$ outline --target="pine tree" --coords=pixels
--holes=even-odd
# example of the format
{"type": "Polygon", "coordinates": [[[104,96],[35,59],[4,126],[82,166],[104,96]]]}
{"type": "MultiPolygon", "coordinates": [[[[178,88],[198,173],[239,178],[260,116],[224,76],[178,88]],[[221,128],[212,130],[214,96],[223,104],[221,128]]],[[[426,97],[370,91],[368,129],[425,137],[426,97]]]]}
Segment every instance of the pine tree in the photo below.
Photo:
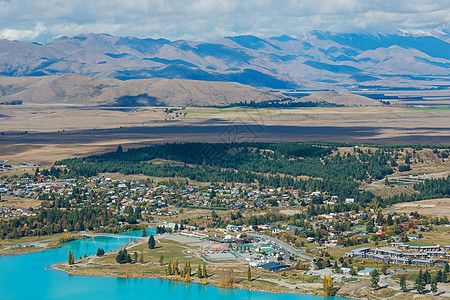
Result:
{"type": "Polygon", "coordinates": [[[407,288],[406,279],[406,277],[405,276],[401,276],[400,279],[399,284],[401,291],[405,292],[407,288]]]}
{"type": "Polygon", "coordinates": [[[140,263],[144,263],[144,260],[143,251],[140,252],[140,257],[139,261],[140,263]]]}
{"type": "Polygon", "coordinates": [[[431,282],[431,276],[428,271],[429,270],[425,270],[424,274],[423,272],[423,277],[425,284],[430,284],[431,282]]]}
{"type": "Polygon", "coordinates": [[[379,274],[377,270],[375,268],[375,270],[371,272],[371,277],[372,287],[376,289],[380,288],[379,287],[379,274]]]}
{"type": "Polygon", "coordinates": [[[154,249],[155,247],[155,243],[156,245],[155,240],[153,235],[154,234],[150,235],[148,242],[148,245],[149,249],[154,249]]]}
{"type": "Polygon", "coordinates": [[[138,254],[135,250],[134,255],[134,261],[137,262],[138,260],[138,254]]]}
{"type": "Polygon", "coordinates": [[[437,292],[437,282],[435,278],[431,281],[431,289],[430,289],[433,294],[436,294],[437,292]]]}
{"type": "Polygon", "coordinates": [[[248,281],[251,281],[252,277],[250,264],[249,266],[248,264],[247,277],[248,281]]]}
{"type": "Polygon", "coordinates": [[[420,270],[418,275],[415,281],[415,284],[414,289],[416,289],[418,293],[422,293],[425,289],[425,284],[424,277],[421,270],[420,270]]]}

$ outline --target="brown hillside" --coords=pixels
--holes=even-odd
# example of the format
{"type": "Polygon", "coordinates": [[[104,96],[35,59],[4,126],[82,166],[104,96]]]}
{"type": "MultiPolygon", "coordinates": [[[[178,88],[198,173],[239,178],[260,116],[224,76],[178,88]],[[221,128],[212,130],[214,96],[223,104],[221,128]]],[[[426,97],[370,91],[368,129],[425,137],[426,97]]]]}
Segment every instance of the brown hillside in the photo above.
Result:
{"type": "Polygon", "coordinates": [[[379,101],[366,97],[349,93],[342,92],[328,91],[322,91],[320,92],[316,92],[308,96],[299,99],[298,102],[308,102],[306,101],[315,102],[323,102],[323,101],[340,105],[349,106],[380,106],[382,105],[379,101]]]}
{"type": "Polygon", "coordinates": [[[256,102],[281,99],[283,95],[265,92],[256,88],[237,83],[186,80],[182,79],[164,79],[160,78],[131,80],[123,81],[115,79],[95,78],[69,74],[60,76],[30,77],[0,77],[0,96],[3,101],[21,100],[25,103],[46,104],[97,105],[140,106],[148,105],[181,106],[204,106],[225,105],[237,102],[252,101],[256,102]]]}

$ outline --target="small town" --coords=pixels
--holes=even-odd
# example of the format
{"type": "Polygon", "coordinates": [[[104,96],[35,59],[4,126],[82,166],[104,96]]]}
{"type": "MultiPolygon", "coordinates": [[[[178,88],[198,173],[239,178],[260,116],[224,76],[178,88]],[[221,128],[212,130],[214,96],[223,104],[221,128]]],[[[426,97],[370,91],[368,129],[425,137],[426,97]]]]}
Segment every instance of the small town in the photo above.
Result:
{"type": "MultiPolygon", "coordinates": [[[[265,280],[282,286],[284,291],[299,289],[302,293],[323,294],[323,281],[334,283],[333,294],[354,296],[355,292],[370,285],[403,291],[416,289],[422,291],[431,280],[407,288],[400,284],[402,273],[416,273],[428,267],[441,270],[436,280],[437,293],[450,296],[450,288],[446,283],[450,253],[449,222],[447,217],[428,217],[417,213],[403,214],[379,209],[375,206],[362,207],[353,199],[330,194],[326,191],[303,191],[298,189],[264,188],[242,184],[193,183],[186,180],[153,180],[149,178],[129,178],[115,174],[59,179],[52,175],[65,170],[60,168],[41,169],[37,166],[29,166],[21,176],[2,177],[0,184],[0,223],[17,218],[31,224],[39,209],[50,212],[55,209],[75,213],[90,209],[105,208],[110,214],[103,216],[100,223],[87,220],[74,223],[63,221],[60,226],[46,225],[23,226],[19,224],[8,231],[1,231],[3,242],[0,246],[0,253],[18,253],[39,251],[55,244],[47,241],[10,242],[23,236],[68,235],[67,240],[103,236],[113,236],[123,230],[148,230],[157,246],[178,251],[167,257],[147,253],[142,246],[148,239],[147,233],[140,238],[130,237],[123,247],[137,257],[138,251],[143,258],[133,260],[136,264],[127,268],[125,275],[111,271],[106,264],[102,272],[112,272],[111,276],[146,276],[179,280],[173,270],[173,262],[181,262],[190,256],[189,263],[204,263],[213,276],[209,278],[209,283],[232,288],[239,281],[234,273],[245,267],[265,280]],[[144,275],[134,267],[152,257],[161,262],[159,268],[153,265],[151,274],[144,275]],[[35,207],[8,206],[8,203],[27,203],[35,200],[35,207]],[[434,243],[436,234],[444,234],[439,244],[434,243]],[[306,281],[311,283],[309,289],[297,283],[306,281]]],[[[92,256],[86,258],[80,257],[73,265],[64,263],[54,267],[73,274],[87,275],[96,272],[92,267],[104,258],[92,256]]],[[[251,280],[251,284],[240,284],[246,288],[264,289],[251,280]]],[[[114,253],[106,253],[105,259],[114,260],[114,253]]]]}

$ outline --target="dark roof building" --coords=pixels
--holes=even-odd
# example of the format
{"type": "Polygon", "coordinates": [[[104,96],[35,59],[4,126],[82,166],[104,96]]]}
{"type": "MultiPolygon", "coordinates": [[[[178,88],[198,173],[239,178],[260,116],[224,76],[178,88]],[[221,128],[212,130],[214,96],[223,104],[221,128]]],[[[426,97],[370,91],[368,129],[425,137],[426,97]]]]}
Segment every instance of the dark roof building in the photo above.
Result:
{"type": "Polygon", "coordinates": [[[271,262],[258,266],[261,268],[269,271],[274,272],[287,269],[291,266],[285,264],[281,264],[277,262],[271,262]]]}

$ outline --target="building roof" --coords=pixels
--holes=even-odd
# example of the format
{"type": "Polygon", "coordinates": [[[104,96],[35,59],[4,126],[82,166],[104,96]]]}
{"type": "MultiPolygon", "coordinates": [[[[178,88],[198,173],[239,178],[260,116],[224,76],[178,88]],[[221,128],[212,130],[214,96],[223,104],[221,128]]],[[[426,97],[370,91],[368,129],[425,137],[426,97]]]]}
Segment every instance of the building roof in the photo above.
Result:
{"type": "Polygon", "coordinates": [[[366,268],[358,272],[358,274],[365,274],[370,275],[371,272],[374,271],[374,268],[366,268]]]}
{"type": "Polygon", "coordinates": [[[281,264],[277,262],[270,262],[262,265],[260,265],[260,268],[274,272],[278,271],[282,269],[286,269],[290,267],[290,266],[285,264],[281,264]]]}

